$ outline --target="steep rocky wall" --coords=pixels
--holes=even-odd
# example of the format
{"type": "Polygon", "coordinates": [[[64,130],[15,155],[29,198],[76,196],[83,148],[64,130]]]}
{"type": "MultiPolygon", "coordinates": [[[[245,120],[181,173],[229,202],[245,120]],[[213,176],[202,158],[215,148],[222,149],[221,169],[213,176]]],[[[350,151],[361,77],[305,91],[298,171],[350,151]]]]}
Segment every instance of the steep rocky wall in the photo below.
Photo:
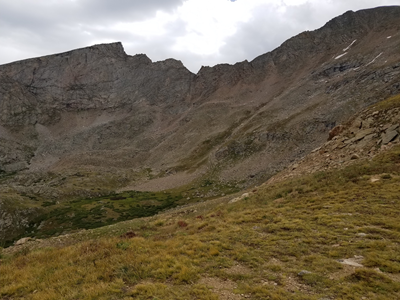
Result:
{"type": "Polygon", "coordinates": [[[188,71],[179,61],[171,59],[154,63],[144,54],[128,56],[120,43],[94,46],[49,56],[26,60],[0,66],[0,168],[10,172],[26,168],[31,171],[88,166],[98,167],[103,163],[108,167],[137,168],[148,167],[160,172],[176,167],[182,169],[203,160],[222,170],[222,177],[240,179],[256,174],[270,175],[309,151],[322,142],[331,128],[366,106],[400,91],[399,81],[400,7],[386,7],[356,12],[348,12],[334,19],[318,30],[302,33],[290,39],[273,51],[262,55],[250,62],[204,67],[195,75],[188,71]],[[285,137],[271,139],[264,137],[285,137]]]}

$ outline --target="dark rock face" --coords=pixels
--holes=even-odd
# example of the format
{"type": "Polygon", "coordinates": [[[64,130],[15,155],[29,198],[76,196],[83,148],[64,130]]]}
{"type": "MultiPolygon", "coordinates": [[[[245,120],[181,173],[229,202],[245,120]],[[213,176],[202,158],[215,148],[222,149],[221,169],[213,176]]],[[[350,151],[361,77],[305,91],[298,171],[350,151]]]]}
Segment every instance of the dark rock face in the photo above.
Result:
{"type": "MultiPolygon", "coordinates": [[[[0,171],[13,172],[20,171],[18,179],[12,183],[14,191],[40,195],[44,197],[61,197],[58,186],[26,179],[45,171],[64,174],[84,168],[100,173],[113,169],[120,179],[120,186],[134,184],[134,179],[129,175],[132,170],[150,169],[157,174],[169,174],[185,170],[198,171],[204,175],[210,170],[222,181],[237,181],[246,180],[246,184],[252,184],[265,179],[317,147],[327,139],[330,130],[365,107],[400,92],[400,7],[382,7],[374,9],[346,13],[332,20],[318,30],[302,33],[290,39],[273,51],[262,55],[250,62],[245,61],[232,65],[223,64],[212,67],[203,67],[198,74],[192,74],[179,61],[172,59],[154,63],[144,54],[128,56],[120,43],[93,46],[64,53],[16,62],[0,66],[0,171]],[[36,182],[35,191],[28,182],[36,182]]],[[[0,199],[10,191],[0,185],[0,199]]]]}

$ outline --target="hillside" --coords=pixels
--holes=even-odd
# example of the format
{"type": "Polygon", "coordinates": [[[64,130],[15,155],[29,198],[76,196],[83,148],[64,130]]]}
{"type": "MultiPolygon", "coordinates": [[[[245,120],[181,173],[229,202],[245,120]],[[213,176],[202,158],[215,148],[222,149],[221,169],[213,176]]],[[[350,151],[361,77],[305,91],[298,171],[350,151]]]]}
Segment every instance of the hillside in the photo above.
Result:
{"type": "Polygon", "coordinates": [[[359,122],[372,115],[374,121],[366,125],[374,134],[370,139],[378,139],[379,143],[373,142],[376,155],[351,159],[344,166],[325,165],[326,155],[337,155],[341,149],[329,149],[330,143],[306,157],[297,165],[296,170],[311,170],[310,174],[288,174],[292,167],[271,180],[239,197],[228,196],[165,212],[156,216],[128,221],[109,226],[56,237],[44,240],[21,240],[14,246],[2,250],[0,269],[0,299],[240,299],[398,299],[400,295],[400,263],[399,256],[400,228],[398,222],[400,207],[400,148],[398,135],[386,143],[385,136],[400,120],[397,112],[400,108],[400,96],[395,96],[366,109],[344,124],[341,132],[331,133],[331,140],[337,143],[351,139],[350,147],[367,153],[369,138],[361,138],[359,122]],[[316,154],[325,158],[316,159],[316,154]]]}
{"type": "Polygon", "coordinates": [[[24,235],[60,234],[83,228],[91,228],[151,214],[175,206],[219,197],[260,184],[324,143],[329,131],[369,105],[400,93],[400,7],[394,6],[346,13],[330,21],[322,28],[295,36],[273,51],[262,55],[249,62],[203,68],[195,75],[175,59],[153,63],[145,54],[127,55],[120,43],[96,45],[63,53],[16,62],[0,66],[0,242],[7,244],[24,235]],[[115,197],[124,197],[127,203],[118,203],[115,197]],[[140,191],[140,197],[135,198],[131,191],[140,191]]]}

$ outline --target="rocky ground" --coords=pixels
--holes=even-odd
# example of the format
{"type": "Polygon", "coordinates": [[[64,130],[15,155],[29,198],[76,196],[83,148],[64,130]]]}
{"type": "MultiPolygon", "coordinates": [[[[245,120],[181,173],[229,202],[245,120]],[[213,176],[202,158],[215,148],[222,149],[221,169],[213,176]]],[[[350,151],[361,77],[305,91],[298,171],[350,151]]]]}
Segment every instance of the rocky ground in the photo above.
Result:
{"type": "Polygon", "coordinates": [[[334,168],[341,168],[349,165],[358,160],[370,160],[378,154],[391,148],[400,143],[399,133],[400,119],[400,110],[397,106],[393,104],[399,101],[399,95],[387,101],[388,108],[384,103],[379,104],[365,110],[343,125],[339,125],[331,130],[327,141],[322,146],[315,149],[310,154],[291,165],[285,170],[269,180],[268,183],[273,183],[297,176],[321,171],[325,171],[334,168]],[[394,107],[390,107],[391,102],[394,107]]]}

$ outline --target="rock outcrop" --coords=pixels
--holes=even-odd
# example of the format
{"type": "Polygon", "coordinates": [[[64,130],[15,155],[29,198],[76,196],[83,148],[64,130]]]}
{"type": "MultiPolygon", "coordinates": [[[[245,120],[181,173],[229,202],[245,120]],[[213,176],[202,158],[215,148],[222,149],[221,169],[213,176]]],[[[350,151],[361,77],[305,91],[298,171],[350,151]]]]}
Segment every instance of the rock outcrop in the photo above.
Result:
{"type": "Polygon", "coordinates": [[[337,131],[336,128],[340,128],[340,132],[321,146],[315,149],[307,156],[297,161],[282,172],[270,179],[268,183],[273,183],[296,176],[322,171],[326,171],[335,168],[341,168],[349,165],[359,160],[369,160],[383,151],[385,151],[400,143],[399,135],[400,117],[400,95],[388,99],[383,102],[364,110],[345,123],[334,128],[332,131],[337,131]]]}

